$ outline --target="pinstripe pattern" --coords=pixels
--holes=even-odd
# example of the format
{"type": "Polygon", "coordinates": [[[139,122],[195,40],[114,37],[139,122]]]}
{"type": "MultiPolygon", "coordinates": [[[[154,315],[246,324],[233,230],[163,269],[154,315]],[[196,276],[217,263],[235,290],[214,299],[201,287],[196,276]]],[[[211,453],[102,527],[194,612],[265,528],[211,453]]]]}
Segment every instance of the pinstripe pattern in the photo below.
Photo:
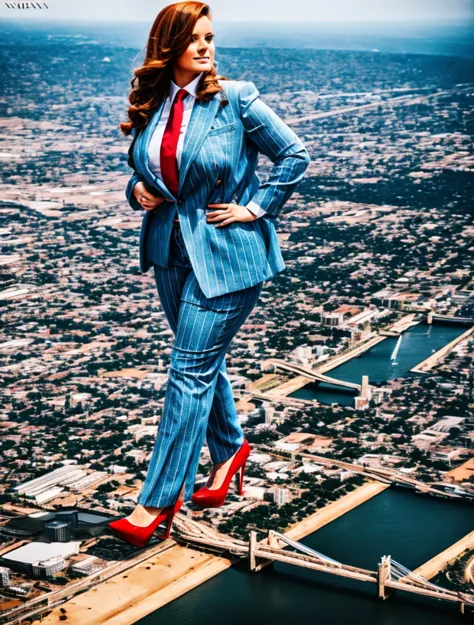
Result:
{"type": "Polygon", "coordinates": [[[169,267],[170,243],[173,215],[178,211],[185,246],[200,290],[209,299],[250,287],[270,278],[285,268],[275,226],[280,211],[302,179],[310,161],[309,155],[301,140],[261,99],[253,82],[221,80],[221,85],[230,104],[221,107],[222,93],[216,93],[209,102],[195,102],[185,136],[181,160],[178,197],[173,196],[160,178],[151,171],[148,162],[148,146],[163,109],[164,102],[154,111],[149,123],[135,142],[133,156],[136,169],[126,186],[126,197],[133,210],[143,210],[133,196],[133,187],[140,179],[173,201],[163,203],[153,212],[145,211],[141,226],[139,249],[140,270],[143,274],[154,264],[164,268],[169,267]],[[236,222],[220,228],[206,221],[207,204],[234,202],[245,206],[251,200],[267,212],[253,222],[236,222]],[[267,179],[262,183],[256,173],[259,152],[268,156],[274,164],[267,179]]]}
{"type": "Polygon", "coordinates": [[[173,227],[170,241],[170,262],[167,268],[154,264],[155,279],[161,303],[175,338],[171,356],[170,374],[156,440],[145,482],[138,501],[143,505],[161,507],[175,503],[184,483],[186,500],[192,496],[201,448],[206,437],[213,463],[223,462],[232,456],[243,443],[244,437],[238,420],[231,386],[226,372],[225,355],[227,347],[257,302],[263,284],[259,283],[251,287],[208,299],[201,290],[186,250],[180,229],[173,227]]]}

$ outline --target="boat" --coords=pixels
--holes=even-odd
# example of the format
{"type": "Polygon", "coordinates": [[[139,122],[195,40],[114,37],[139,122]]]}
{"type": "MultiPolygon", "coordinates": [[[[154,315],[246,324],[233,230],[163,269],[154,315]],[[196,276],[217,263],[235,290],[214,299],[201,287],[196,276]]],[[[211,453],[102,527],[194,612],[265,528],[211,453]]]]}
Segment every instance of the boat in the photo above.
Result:
{"type": "Polygon", "coordinates": [[[396,359],[399,349],[402,339],[402,335],[400,335],[397,342],[393,352],[391,356],[391,361],[392,366],[396,365],[397,363],[396,359]]]}

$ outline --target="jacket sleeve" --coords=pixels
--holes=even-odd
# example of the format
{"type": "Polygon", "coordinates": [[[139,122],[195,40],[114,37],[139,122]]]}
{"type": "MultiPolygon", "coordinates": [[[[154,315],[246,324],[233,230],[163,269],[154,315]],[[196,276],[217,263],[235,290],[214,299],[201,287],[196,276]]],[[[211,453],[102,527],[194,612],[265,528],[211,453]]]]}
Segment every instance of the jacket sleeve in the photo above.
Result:
{"type": "Polygon", "coordinates": [[[250,200],[258,205],[271,216],[277,216],[302,179],[311,160],[308,152],[303,143],[292,129],[266,104],[261,100],[259,92],[253,82],[245,81],[239,91],[240,116],[245,128],[246,136],[256,147],[259,151],[271,159],[273,164],[267,180],[262,183],[250,200]]]}
{"type": "Polygon", "coordinates": [[[125,190],[125,194],[128,202],[133,210],[145,210],[140,204],[134,196],[133,191],[135,184],[139,182],[144,182],[144,178],[141,174],[135,171],[131,177],[128,182],[125,190]]]}
{"type": "Polygon", "coordinates": [[[145,182],[144,177],[138,172],[136,170],[135,164],[133,156],[134,147],[140,131],[133,127],[132,131],[133,139],[128,150],[128,165],[134,171],[126,186],[125,193],[128,202],[132,209],[141,211],[145,210],[136,199],[133,193],[133,189],[138,182],[145,182]]]}

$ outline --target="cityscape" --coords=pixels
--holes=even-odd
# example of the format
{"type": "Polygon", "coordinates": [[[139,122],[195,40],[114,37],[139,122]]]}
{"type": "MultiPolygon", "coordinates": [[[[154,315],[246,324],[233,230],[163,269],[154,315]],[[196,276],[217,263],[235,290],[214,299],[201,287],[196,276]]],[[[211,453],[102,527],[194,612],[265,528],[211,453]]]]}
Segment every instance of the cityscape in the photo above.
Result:
{"type": "MultiPolygon", "coordinates": [[[[242,496],[231,490],[223,507],[202,509],[187,501],[178,515],[176,535],[141,550],[117,540],[106,527],[111,519],[132,512],[144,480],[162,410],[173,336],[157,296],[153,275],[138,270],[138,237],[142,215],[130,208],[123,194],[131,172],[127,164],[128,139],[121,135],[118,124],[124,120],[134,48],[95,42],[91,36],[48,35],[47,30],[21,32],[12,27],[1,47],[4,64],[2,112],[2,166],[0,285],[1,329],[0,623],[101,622],[117,610],[108,583],[128,597],[121,606],[130,624],[160,608],[159,616],[215,577],[225,577],[234,563],[248,559],[249,578],[271,563],[278,585],[299,566],[324,574],[324,587],[315,582],[313,595],[334,584],[344,598],[346,578],[352,579],[344,609],[351,613],[351,593],[367,593],[395,604],[410,592],[409,617],[379,623],[422,623],[420,613],[438,624],[474,613],[474,533],[471,521],[474,492],[474,312],[473,241],[472,60],[463,57],[334,50],[218,49],[219,72],[230,79],[253,80],[262,97],[303,140],[312,158],[304,179],[281,212],[277,229],[286,269],[264,285],[260,300],[229,347],[227,362],[240,421],[251,448],[242,496]],[[368,563],[336,553],[338,541],[308,543],[357,512],[369,511],[381,502],[399,512],[418,509],[426,518],[426,541],[412,562],[386,549],[368,563]],[[170,579],[146,573],[154,566],[162,572],[169,566],[170,579]],[[438,535],[427,528],[431,519],[438,518],[438,535]]],[[[209,449],[203,446],[195,486],[204,485],[211,467],[209,449]]],[[[258,174],[263,180],[273,164],[261,154],[258,174]]]]}

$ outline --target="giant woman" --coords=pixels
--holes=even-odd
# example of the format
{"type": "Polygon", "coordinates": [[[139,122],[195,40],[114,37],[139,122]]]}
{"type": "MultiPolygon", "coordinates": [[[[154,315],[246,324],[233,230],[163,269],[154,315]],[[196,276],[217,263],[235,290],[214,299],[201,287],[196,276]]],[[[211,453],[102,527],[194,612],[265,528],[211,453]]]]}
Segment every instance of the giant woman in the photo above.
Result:
{"type": "Polygon", "coordinates": [[[230,343],[258,301],[264,282],[285,268],[276,232],[278,214],[303,178],[311,157],[300,139],[262,99],[253,81],[231,80],[217,74],[213,25],[209,5],[193,1],[171,4],[159,11],[150,31],[143,65],[135,70],[130,97],[129,120],[120,125],[124,133],[134,135],[128,161],[134,171],[125,190],[130,207],[143,213],[139,250],[140,272],[153,269],[159,299],[174,336],[166,394],[154,448],[137,506],[130,515],[109,524],[116,535],[134,545],[144,546],[162,523],[167,523],[162,538],[168,537],[174,515],[188,499],[205,508],[223,505],[232,479],[236,476],[238,491],[242,495],[245,464],[251,450],[239,422],[224,358],[230,343]],[[213,467],[205,486],[192,493],[203,442],[207,442],[213,467]],[[273,165],[264,183],[256,173],[259,152],[270,158],[273,165]]]}

